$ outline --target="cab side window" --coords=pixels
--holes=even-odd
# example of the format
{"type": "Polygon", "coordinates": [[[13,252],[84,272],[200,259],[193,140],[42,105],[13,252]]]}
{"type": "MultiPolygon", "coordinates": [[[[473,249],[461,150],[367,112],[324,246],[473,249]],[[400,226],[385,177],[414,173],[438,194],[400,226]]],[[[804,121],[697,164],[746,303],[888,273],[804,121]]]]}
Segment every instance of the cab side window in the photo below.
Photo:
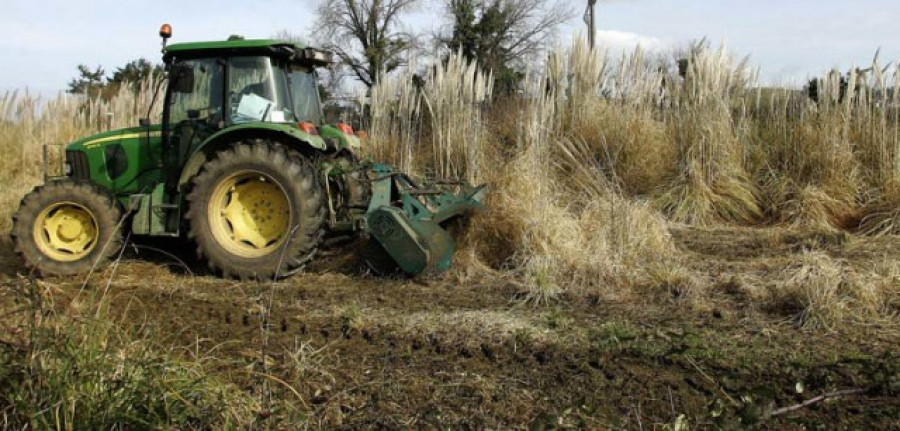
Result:
{"type": "Polygon", "coordinates": [[[169,121],[172,125],[189,119],[189,111],[195,111],[198,115],[197,119],[206,120],[211,124],[215,124],[222,118],[223,106],[222,102],[224,74],[224,67],[215,59],[186,60],[177,64],[185,68],[186,76],[190,74],[191,78],[181,77],[177,79],[192,79],[193,84],[179,91],[172,92],[171,105],[169,121]]]}

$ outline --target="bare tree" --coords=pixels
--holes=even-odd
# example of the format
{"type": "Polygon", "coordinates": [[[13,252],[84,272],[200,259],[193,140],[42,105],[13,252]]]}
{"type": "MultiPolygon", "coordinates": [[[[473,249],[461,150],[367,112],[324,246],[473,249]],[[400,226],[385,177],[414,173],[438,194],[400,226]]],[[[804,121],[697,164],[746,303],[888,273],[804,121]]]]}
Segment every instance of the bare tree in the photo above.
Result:
{"type": "Polygon", "coordinates": [[[359,80],[369,87],[375,83],[381,73],[390,72],[404,63],[403,54],[410,48],[413,36],[400,30],[398,25],[401,16],[412,8],[417,0],[323,0],[317,10],[317,21],[320,25],[318,38],[326,49],[333,51],[353,72],[359,80]]]}
{"type": "Polygon", "coordinates": [[[439,36],[445,47],[452,51],[461,51],[465,56],[478,62],[482,68],[492,71],[497,79],[501,81],[515,79],[516,69],[521,69],[527,61],[537,55],[548,43],[555,34],[558,27],[570,19],[574,14],[571,8],[562,0],[445,0],[448,15],[452,28],[450,33],[439,36]]]}

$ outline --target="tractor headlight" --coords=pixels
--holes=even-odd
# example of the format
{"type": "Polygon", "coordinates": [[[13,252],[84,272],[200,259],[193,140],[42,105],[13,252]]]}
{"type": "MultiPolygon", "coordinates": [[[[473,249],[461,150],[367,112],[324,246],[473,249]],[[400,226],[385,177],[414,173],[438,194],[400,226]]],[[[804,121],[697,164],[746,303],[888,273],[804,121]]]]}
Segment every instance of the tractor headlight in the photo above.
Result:
{"type": "Polygon", "coordinates": [[[64,165],[64,175],[67,176],[72,176],[73,173],[73,169],[71,163],[67,162],[65,162],[64,165]]]}

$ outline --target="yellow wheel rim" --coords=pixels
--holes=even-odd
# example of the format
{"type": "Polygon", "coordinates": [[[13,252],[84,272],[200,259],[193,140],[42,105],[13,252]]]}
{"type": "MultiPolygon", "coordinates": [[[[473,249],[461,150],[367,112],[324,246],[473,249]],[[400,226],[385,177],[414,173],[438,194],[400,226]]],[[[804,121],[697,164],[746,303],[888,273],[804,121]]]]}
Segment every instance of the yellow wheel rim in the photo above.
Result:
{"type": "Polygon", "coordinates": [[[40,251],[45,255],[56,261],[69,262],[80,260],[89,254],[98,243],[99,231],[96,218],[92,212],[82,205],[71,202],[60,202],[47,207],[38,216],[34,225],[33,234],[35,243],[40,251]]]}
{"type": "Polygon", "coordinates": [[[230,253],[241,257],[252,258],[264,256],[272,252],[282,245],[287,237],[290,221],[290,204],[284,189],[270,177],[257,171],[243,171],[231,175],[217,185],[214,189],[210,200],[207,214],[212,234],[218,243],[230,253]]]}

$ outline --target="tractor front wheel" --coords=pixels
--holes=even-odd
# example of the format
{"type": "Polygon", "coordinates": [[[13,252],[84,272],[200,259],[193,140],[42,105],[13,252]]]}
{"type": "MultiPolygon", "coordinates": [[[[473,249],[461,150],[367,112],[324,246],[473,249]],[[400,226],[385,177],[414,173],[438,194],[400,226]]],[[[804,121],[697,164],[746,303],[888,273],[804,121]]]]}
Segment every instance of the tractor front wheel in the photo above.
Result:
{"type": "Polygon", "coordinates": [[[114,198],[98,187],[89,183],[69,180],[62,180],[49,183],[36,188],[22,199],[18,210],[13,217],[14,223],[12,233],[16,251],[23,259],[27,267],[35,269],[43,275],[72,275],[88,272],[91,268],[105,265],[121,246],[121,233],[118,223],[123,215],[114,198]]]}
{"type": "Polygon", "coordinates": [[[313,169],[301,156],[274,142],[261,140],[240,142],[216,154],[193,180],[192,189],[187,198],[189,207],[186,217],[190,224],[189,235],[198,245],[198,254],[206,259],[211,269],[241,279],[268,279],[278,276],[287,276],[298,270],[311,259],[320,242],[325,214],[322,191],[313,169]]]}

